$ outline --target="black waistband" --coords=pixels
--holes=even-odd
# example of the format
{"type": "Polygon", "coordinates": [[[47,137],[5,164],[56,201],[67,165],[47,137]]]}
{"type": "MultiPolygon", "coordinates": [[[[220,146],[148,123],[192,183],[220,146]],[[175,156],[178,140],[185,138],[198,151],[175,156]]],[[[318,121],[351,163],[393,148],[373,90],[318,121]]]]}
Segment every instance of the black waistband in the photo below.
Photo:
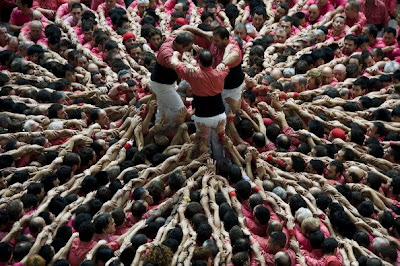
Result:
{"type": "Polygon", "coordinates": [[[243,83],[244,79],[245,76],[241,67],[241,63],[237,66],[232,68],[231,67],[228,74],[226,78],[225,77],[224,89],[234,89],[238,87],[243,83]]]}
{"type": "Polygon", "coordinates": [[[172,84],[178,79],[178,75],[177,74],[173,69],[165,67],[156,62],[153,70],[151,76],[151,80],[162,84],[172,84]]]}
{"type": "Polygon", "coordinates": [[[193,100],[192,104],[195,109],[195,115],[198,117],[210,117],[218,115],[225,112],[225,108],[223,103],[221,94],[218,94],[214,96],[199,96],[193,95],[193,100]]]}

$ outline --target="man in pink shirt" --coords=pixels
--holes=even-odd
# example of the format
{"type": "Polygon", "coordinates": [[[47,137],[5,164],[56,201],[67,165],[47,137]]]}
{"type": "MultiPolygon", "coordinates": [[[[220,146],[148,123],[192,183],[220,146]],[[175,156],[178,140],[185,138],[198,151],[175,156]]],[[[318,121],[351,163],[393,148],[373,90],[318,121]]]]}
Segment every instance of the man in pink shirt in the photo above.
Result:
{"type": "Polygon", "coordinates": [[[368,44],[371,49],[376,48],[381,48],[385,47],[382,38],[377,38],[378,30],[376,26],[372,24],[368,24],[364,26],[362,30],[362,34],[367,36],[369,40],[368,44]]]}
{"type": "MultiPolygon", "coordinates": [[[[91,5],[90,9],[93,10],[97,10],[100,5],[106,2],[104,1],[106,0],[93,0],[91,1],[91,5]]],[[[126,6],[125,5],[123,0],[117,0],[116,3],[122,6],[126,6]]]]}
{"type": "Polygon", "coordinates": [[[33,0],[18,0],[17,3],[17,7],[15,7],[11,13],[9,22],[10,30],[16,33],[17,33],[21,30],[23,25],[31,20],[32,9],[31,11],[31,9],[33,4],[33,0]]]}
{"type": "Polygon", "coordinates": [[[86,255],[97,243],[93,238],[95,232],[95,228],[91,221],[84,221],[80,226],[78,230],[79,232],[79,238],[75,238],[72,243],[68,256],[68,260],[71,266],[77,266],[84,260],[86,255]]]}
{"type": "Polygon", "coordinates": [[[26,39],[27,40],[31,41],[37,44],[42,44],[47,46],[47,39],[44,34],[43,27],[41,22],[36,20],[31,22],[30,23],[30,27],[29,25],[30,31],[27,33],[23,33],[21,32],[26,39]]]}
{"type": "Polygon", "coordinates": [[[346,25],[350,27],[350,32],[354,32],[358,34],[359,34],[366,23],[366,19],[365,15],[361,12],[360,11],[360,6],[358,2],[353,0],[352,0],[347,3],[345,7],[345,11],[346,25]]]}
{"type": "Polygon", "coordinates": [[[0,25],[0,47],[2,47],[2,48],[7,46],[9,41],[10,35],[8,33],[7,29],[4,25],[0,25]]]}
{"type": "Polygon", "coordinates": [[[74,3],[71,8],[71,10],[70,15],[65,18],[64,21],[64,22],[68,24],[72,27],[77,26],[80,21],[81,15],[83,10],[83,6],[79,3],[74,3]]]}
{"type": "Polygon", "coordinates": [[[106,1],[98,6],[97,11],[99,14],[101,18],[102,14],[104,17],[108,17],[109,15],[109,11],[114,8],[117,7],[119,7],[124,9],[126,8],[122,5],[118,4],[116,0],[106,0],[106,1]]]}
{"type": "Polygon", "coordinates": [[[349,34],[350,35],[346,35],[344,40],[344,44],[342,48],[342,54],[345,56],[349,56],[355,52],[356,52],[357,48],[357,38],[355,35],[349,34]]]}
{"type": "Polygon", "coordinates": [[[394,60],[393,50],[394,51],[397,47],[398,49],[398,44],[396,40],[396,35],[397,33],[395,29],[391,27],[386,27],[385,29],[384,27],[383,38],[383,42],[385,46],[386,47],[382,48],[383,52],[384,52],[384,56],[389,58],[390,60],[394,60]]]}
{"type": "Polygon", "coordinates": [[[322,69],[322,85],[328,85],[334,86],[338,83],[337,79],[333,77],[333,72],[332,68],[331,68],[327,66],[322,69]]]}
{"type": "Polygon", "coordinates": [[[57,8],[68,1],[66,0],[54,0],[50,1],[46,0],[34,0],[33,3],[33,9],[37,9],[39,11],[48,18],[52,20],[55,16],[56,12],[57,8]]]}
{"type": "Polygon", "coordinates": [[[387,24],[390,19],[387,8],[383,2],[379,0],[361,0],[360,3],[360,11],[366,16],[368,25],[369,24],[373,24],[380,30],[385,26],[387,26],[387,24]]]}
{"type": "Polygon", "coordinates": [[[314,4],[318,6],[319,7],[320,15],[323,16],[329,12],[332,12],[334,9],[334,7],[330,1],[326,0],[309,0],[304,7],[304,10],[307,10],[310,6],[314,4]]]}
{"type": "Polygon", "coordinates": [[[315,23],[320,22],[323,18],[320,13],[320,10],[318,6],[319,5],[313,4],[309,7],[307,14],[306,15],[306,24],[304,25],[308,26],[312,25],[315,23]]]}

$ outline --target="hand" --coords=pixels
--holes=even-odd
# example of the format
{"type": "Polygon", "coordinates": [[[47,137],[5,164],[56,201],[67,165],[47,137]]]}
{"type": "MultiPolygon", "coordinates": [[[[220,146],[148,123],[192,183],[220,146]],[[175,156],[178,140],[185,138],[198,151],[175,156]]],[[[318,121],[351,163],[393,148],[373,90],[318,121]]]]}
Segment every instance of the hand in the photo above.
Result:
{"type": "Polygon", "coordinates": [[[226,65],[225,64],[221,62],[216,68],[216,70],[221,71],[225,69],[226,67],[226,65]]]}
{"type": "Polygon", "coordinates": [[[245,162],[246,164],[250,164],[251,162],[253,157],[252,156],[251,152],[247,152],[245,155],[245,162]]]}
{"type": "Polygon", "coordinates": [[[195,50],[198,54],[199,53],[204,50],[203,48],[199,46],[194,44],[192,47],[194,51],[195,50]]]}
{"type": "Polygon", "coordinates": [[[226,123],[226,122],[225,118],[224,120],[219,121],[217,126],[216,128],[216,132],[219,133],[223,131],[224,131],[226,123]]]}
{"type": "Polygon", "coordinates": [[[193,178],[189,178],[187,181],[187,187],[192,188],[194,186],[195,182],[193,178]]]}

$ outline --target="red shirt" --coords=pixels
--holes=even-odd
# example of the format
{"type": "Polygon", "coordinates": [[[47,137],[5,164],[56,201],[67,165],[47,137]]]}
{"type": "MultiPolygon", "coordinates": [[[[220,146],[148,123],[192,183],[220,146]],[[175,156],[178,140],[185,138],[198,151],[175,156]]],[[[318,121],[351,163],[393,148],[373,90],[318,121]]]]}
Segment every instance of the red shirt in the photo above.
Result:
{"type": "Polygon", "coordinates": [[[173,43],[176,37],[176,35],[170,35],[163,43],[159,49],[158,52],[157,58],[157,62],[162,66],[169,68],[171,68],[171,59],[175,50],[173,48],[173,43]]]}
{"type": "Polygon", "coordinates": [[[318,0],[310,0],[308,1],[307,1],[306,5],[309,6],[313,4],[314,4],[318,5],[321,17],[328,13],[334,10],[334,6],[330,2],[329,0],[326,5],[322,6],[319,5],[318,0]]]}
{"type": "Polygon", "coordinates": [[[97,242],[93,240],[90,242],[84,242],[79,239],[80,238],[75,238],[72,243],[68,256],[68,260],[71,265],[72,266],[79,266],[81,262],[85,259],[86,254],[97,244],[97,242]]]}
{"type": "Polygon", "coordinates": [[[22,26],[30,21],[31,21],[31,15],[30,13],[26,14],[22,13],[23,12],[16,7],[12,10],[10,17],[9,23],[13,25],[20,26],[22,26]]]}
{"type": "MultiPolygon", "coordinates": [[[[195,36],[195,43],[204,48],[209,49],[212,53],[214,57],[213,64],[213,68],[214,68],[222,62],[225,51],[225,48],[221,49],[218,48],[214,43],[215,42],[211,42],[205,37],[195,36]]],[[[230,52],[234,52],[235,51],[239,53],[239,57],[238,58],[233,64],[227,66],[230,68],[238,66],[242,62],[242,58],[243,54],[237,42],[231,37],[229,39],[229,44],[233,44],[233,46],[230,51],[230,52]]]]}
{"type": "Polygon", "coordinates": [[[375,0],[372,7],[367,6],[366,4],[366,0],[361,0],[360,3],[360,11],[364,14],[367,19],[367,23],[370,24],[386,24],[390,19],[388,11],[385,4],[381,1],[379,0],[375,0]]]}
{"type": "Polygon", "coordinates": [[[359,11],[358,16],[352,19],[348,18],[344,13],[343,15],[346,19],[346,25],[350,27],[350,28],[355,25],[359,26],[358,27],[357,34],[361,33],[362,29],[365,25],[367,20],[366,19],[365,15],[359,11]]]}
{"type": "Polygon", "coordinates": [[[191,86],[192,91],[194,95],[199,96],[213,96],[219,94],[223,91],[225,77],[229,74],[229,68],[225,66],[225,69],[221,70],[217,70],[210,67],[201,67],[201,71],[196,72],[192,75],[187,74],[187,68],[183,64],[179,64],[175,69],[177,74],[188,82],[191,86]]]}

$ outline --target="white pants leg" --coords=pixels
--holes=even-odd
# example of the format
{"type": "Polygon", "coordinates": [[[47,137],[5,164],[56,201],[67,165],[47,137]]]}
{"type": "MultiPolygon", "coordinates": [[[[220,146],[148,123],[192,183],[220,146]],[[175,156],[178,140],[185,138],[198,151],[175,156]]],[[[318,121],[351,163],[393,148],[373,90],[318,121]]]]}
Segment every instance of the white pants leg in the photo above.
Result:
{"type": "Polygon", "coordinates": [[[153,81],[149,81],[149,86],[154,93],[156,94],[157,98],[157,106],[156,123],[161,119],[162,114],[164,111],[168,119],[169,123],[173,122],[178,115],[179,111],[184,107],[182,100],[178,93],[176,91],[176,83],[170,85],[158,83],[153,81]]]}
{"type": "Polygon", "coordinates": [[[245,85],[245,84],[244,80],[243,83],[238,87],[233,89],[229,89],[229,90],[224,89],[221,94],[224,103],[225,109],[225,113],[228,114],[230,107],[228,103],[226,102],[226,98],[231,98],[237,101],[241,99],[242,91],[245,85]]]}
{"type": "Polygon", "coordinates": [[[198,123],[201,123],[205,125],[210,128],[209,141],[211,145],[212,155],[213,159],[219,159],[224,157],[224,150],[223,146],[219,141],[219,137],[215,129],[217,128],[219,122],[223,120],[224,120],[226,125],[226,115],[227,114],[223,113],[212,117],[198,117],[194,115],[192,117],[195,123],[197,130],[198,128],[198,123]]]}

